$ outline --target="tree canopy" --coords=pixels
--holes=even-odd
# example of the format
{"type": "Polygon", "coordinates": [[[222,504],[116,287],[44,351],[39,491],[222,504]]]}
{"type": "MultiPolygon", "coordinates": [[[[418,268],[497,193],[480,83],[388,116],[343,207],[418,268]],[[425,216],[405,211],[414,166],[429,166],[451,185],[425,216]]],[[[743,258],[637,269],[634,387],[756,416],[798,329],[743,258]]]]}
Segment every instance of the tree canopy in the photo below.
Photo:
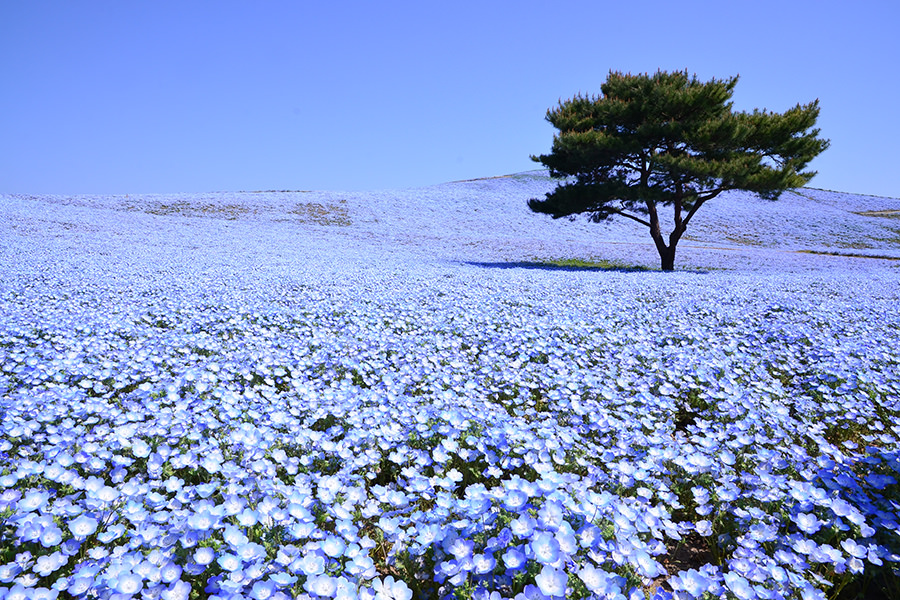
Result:
{"type": "Polygon", "coordinates": [[[577,96],[547,111],[546,119],[557,129],[550,154],[531,157],[549,169],[551,176],[564,180],[543,199],[531,199],[528,203],[531,210],[557,218],[586,213],[595,223],[619,214],[648,227],[659,253],[663,270],[673,270],[676,244],[701,205],[727,190],[745,190],[774,201],[786,190],[804,186],[816,173],[805,170],[809,162],[828,147],[829,141],[818,138],[819,130],[814,128],[819,112],[818,100],[778,113],[757,109],[752,112],[733,112],[731,99],[738,77],[702,82],[685,72],[658,72],[652,75],[610,72],[599,96],[577,96]],[[673,227],[667,241],[661,230],[658,206],[671,204],[675,210],[673,227]]]}

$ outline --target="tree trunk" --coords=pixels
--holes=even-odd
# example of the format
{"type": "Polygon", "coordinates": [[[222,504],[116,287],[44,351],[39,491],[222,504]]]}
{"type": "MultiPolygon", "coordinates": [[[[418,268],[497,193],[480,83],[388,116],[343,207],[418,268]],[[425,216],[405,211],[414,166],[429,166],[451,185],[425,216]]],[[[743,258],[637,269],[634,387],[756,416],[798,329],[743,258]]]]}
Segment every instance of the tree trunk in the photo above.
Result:
{"type": "Polygon", "coordinates": [[[650,219],[650,234],[656,246],[661,259],[661,270],[666,271],[674,271],[674,266],[675,250],[677,243],[685,229],[680,216],[681,205],[679,200],[676,204],[676,227],[669,236],[669,245],[667,246],[663,235],[660,230],[658,215],[655,204],[648,201],[647,206],[650,219]]]}
{"type": "Polygon", "coordinates": [[[675,244],[668,247],[662,246],[658,248],[661,260],[661,270],[666,271],[674,271],[675,248],[675,244]]]}

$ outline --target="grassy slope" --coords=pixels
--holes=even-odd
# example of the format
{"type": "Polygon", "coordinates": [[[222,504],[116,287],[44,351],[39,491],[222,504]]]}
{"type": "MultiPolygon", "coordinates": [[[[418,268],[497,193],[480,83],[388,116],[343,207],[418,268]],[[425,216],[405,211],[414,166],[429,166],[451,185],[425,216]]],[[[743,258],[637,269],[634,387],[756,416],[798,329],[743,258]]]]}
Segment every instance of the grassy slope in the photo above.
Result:
{"type": "MultiPolygon", "coordinates": [[[[394,260],[403,254],[416,259],[463,261],[593,260],[655,268],[658,258],[644,228],[622,218],[597,225],[580,218],[570,222],[528,212],[526,199],[541,196],[556,184],[541,171],[413,189],[349,193],[335,192],[251,192],[101,197],[40,197],[0,196],[5,217],[0,224],[8,236],[25,233],[70,238],[81,234],[85,244],[126,242],[139,248],[145,239],[174,223],[173,218],[195,232],[193,245],[178,235],[171,241],[189,251],[215,244],[215,236],[231,232],[249,239],[262,234],[274,247],[303,245],[312,254],[326,247],[343,254],[374,258],[389,250],[394,260]]],[[[846,256],[838,260],[820,258],[829,254],[900,258],[900,218],[890,211],[900,206],[897,199],[863,196],[808,188],[784,194],[778,202],[767,202],[745,193],[727,193],[703,206],[679,246],[677,268],[800,269],[838,266],[855,260],[846,256]]],[[[250,252],[257,242],[247,242],[250,252]]]]}

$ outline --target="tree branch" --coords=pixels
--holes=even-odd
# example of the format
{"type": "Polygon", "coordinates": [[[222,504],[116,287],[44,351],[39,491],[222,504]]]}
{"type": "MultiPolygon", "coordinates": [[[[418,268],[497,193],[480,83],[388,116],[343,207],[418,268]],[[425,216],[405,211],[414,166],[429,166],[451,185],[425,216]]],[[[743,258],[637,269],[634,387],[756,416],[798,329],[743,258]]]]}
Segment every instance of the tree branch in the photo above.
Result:
{"type": "Polygon", "coordinates": [[[648,228],[652,228],[652,224],[636,216],[625,212],[620,209],[614,209],[611,211],[615,214],[628,218],[648,227],[648,228]]]}
{"type": "Polygon", "coordinates": [[[701,203],[713,198],[720,194],[720,193],[730,188],[717,188],[709,190],[701,191],[696,192],[696,196],[701,203]]]}
{"type": "Polygon", "coordinates": [[[704,196],[698,194],[697,198],[688,214],[683,221],[683,227],[686,228],[688,223],[703,203],[712,198],[713,198],[723,191],[721,189],[714,192],[710,192],[704,196]]]}

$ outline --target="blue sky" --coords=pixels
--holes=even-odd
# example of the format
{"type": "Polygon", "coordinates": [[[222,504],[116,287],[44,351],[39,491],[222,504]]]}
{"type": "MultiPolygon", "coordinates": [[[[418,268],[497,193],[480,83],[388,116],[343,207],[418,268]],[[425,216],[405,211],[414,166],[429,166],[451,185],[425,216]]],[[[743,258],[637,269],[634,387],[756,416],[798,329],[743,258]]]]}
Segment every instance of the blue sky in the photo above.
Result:
{"type": "Polygon", "coordinates": [[[849,3],[817,1],[617,1],[417,2],[157,1],[152,2],[9,0],[0,6],[0,193],[108,194],[278,189],[363,190],[409,187],[536,169],[528,155],[548,152],[554,131],[544,119],[546,109],[578,93],[595,94],[611,69],[634,73],[686,69],[704,79],[741,75],[734,97],[736,110],[764,108],[779,111],[819,98],[821,105],[820,127],[833,146],[810,165],[820,174],[809,184],[817,188],[900,197],[898,93],[900,89],[900,4],[893,0],[849,3]]]}

